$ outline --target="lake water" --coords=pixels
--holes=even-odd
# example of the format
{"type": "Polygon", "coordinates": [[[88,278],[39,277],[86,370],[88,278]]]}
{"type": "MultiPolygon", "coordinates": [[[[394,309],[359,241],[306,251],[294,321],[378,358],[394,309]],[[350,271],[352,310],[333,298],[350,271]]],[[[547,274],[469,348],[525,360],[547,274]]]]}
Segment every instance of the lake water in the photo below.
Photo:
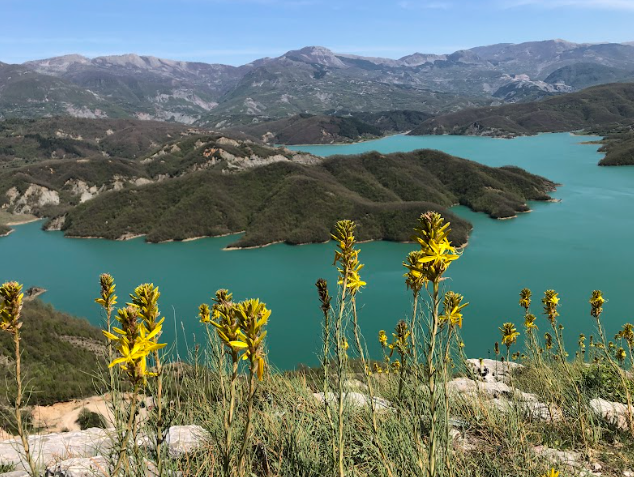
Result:
{"type": "MultiPolygon", "coordinates": [[[[540,136],[510,140],[452,136],[420,137],[397,136],[355,145],[296,147],[320,155],[361,153],[373,149],[385,153],[430,147],[493,166],[514,164],[563,184],[554,195],[561,203],[531,203],[532,212],[512,220],[496,221],[458,206],[455,210],[475,225],[463,257],[450,267],[448,286],[464,295],[471,305],[465,310],[463,333],[467,353],[473,357],[486,357],[499,337],[498,325],[513,320],[522,329],[522,312],[517,303],[520,289],[527,286],[534,290],[534,307],[541,333],[548,329],[538,301],[544,290],[554,287],[561,295],[561,318],[570,348],[575,345],[579,332],[592,333],[594,325],[587,302],[593,289],[601,288],[609,301],[605,306],[604,319],[611,337],[625,321],[634,321],[630,295],[634,289],[634,248],[630,245],[634,236],[634,167],[605,168],[596,166],[601,157],[596,146],[579,144],[596,138],[547,133],[540,136]]],[[[93,299],[98,293],[98,275],[104,271],[114,274],[121,299],[136,285],[150,280],[162,288],[161,309],[167,317],[165,339],[171,342],[176,336],[181,355],[205,334],[196,317],[197,307],[219,288],[229,288],[237,298],[260,297],[272,310],[268,338],[270,360],[279,368],[289,369],[300,363],[317,364],[320,332],[320,312],[314,284],[320,276],[335,284],[332,243],[294,247],[280,244],[255,250],[222,251],[235,238],[227,237],[181,243],[147,244],[142,239],[120,242],[64,238],[60,232],[42,232],[40,222],[18,226],[13,234],[0,240],[0,280],[13,279],[49,290],[41,299],[66,312],[85,317],[97,325],[102,319],[93,299]]],[[[362,278],[369,283],[359,296],[361,326],[373,353],[379,357],[376,335],[380,329],[391,330],[399,319],[407,317],[411,298],[403,283],[401,263],[413,244],[377,242],[361,244],[360,260],[366,264],[362,278]]]]}

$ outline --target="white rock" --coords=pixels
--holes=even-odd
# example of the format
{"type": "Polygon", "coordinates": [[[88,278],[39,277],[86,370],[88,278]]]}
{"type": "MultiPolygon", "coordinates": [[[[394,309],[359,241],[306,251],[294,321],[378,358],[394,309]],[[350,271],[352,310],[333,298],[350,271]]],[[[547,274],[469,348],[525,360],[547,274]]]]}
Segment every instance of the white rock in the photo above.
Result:
{"type": "MultiPolygon", "coordinates": [[[[358,408],[370,406],[370,402],[369,397],[364,394],[356,392],[343,392],[344,402],[346,405],[358,408]]],[[[374,397],[374,405],[376,410],[387,410],[392,408],[391,402],[385,399],[378,397],[374,397]]],[[[326,396],[329,404],[335,406],[338,402],[338,395],[332,392],[328,392],[326,396]]],[[[315,398],[322,403],[324,403],[324,395],[323,391],[318,393],[314,393],[315,398]]]]}
{"type": "MultiPolygon", "coordinates": [[[[112,447],[112,442],[108,431],[96,428],[81,431],[28,436],[29,444],[36,466],[45,467],[68,457],[93,457],[102,453],[107,453],[112,447]]],[[[27,469],[29,465],[24,461],[22,445],[20,439],[0,441],[0,462],[14,464],[18,470],[27,469]]]]}
{"type": "MultiPolygon", "coordinates": [[[[590,400],[590,406],[594,412],[604,418],[612,424],[623,430],[628,430],[628,406],[621,403],[612,402],[598,398],[590,400]]],[[[634,415],[634,409],[631,409],[632,414],[634,415]]]]}
{"type": "Polygon", "coordinates": [[[514,362],[504,362],[488,359],[467,359],[466,364],[476,376],[481,376],[483,381],[491,382],[495,381],[504,382],[508,382],[510,379],[511,373],[524,367],[522,364],[514,362]]]}
{"type": "Polygon", "coordinates": [[[0,474],[0,477],[30,477],[29,473],[23,470],[16,470],[18,471],[14,471],[0,474]]]}
{"type": "Polygon", "coordinates": [[[89,458],[73,458],[62,461],[46,469],[45,477],[108,477],[109,465],[107,459],[102,456],[96,456],[89,458]]]}
{"type": "Polygon", "coordinates": [[[449,382],[449,390],[459,394],[471,394],[476,395],[480,393],[484,396],[491,398],[498,398],[504,396],[513,396],[513,389],[503,382],[491,381],[486,381],[478,382],[468,378],[457,378],[449,382]]]}
{"type": "Polygon", "coordinates": [[[196,450],[201,447],[207,437],[207,433],[202,427],[195,425],[188,425],[184,426],[171,426],[168,432],[165,441],[169,448],[169,454],[173,459],[196,450]]]}

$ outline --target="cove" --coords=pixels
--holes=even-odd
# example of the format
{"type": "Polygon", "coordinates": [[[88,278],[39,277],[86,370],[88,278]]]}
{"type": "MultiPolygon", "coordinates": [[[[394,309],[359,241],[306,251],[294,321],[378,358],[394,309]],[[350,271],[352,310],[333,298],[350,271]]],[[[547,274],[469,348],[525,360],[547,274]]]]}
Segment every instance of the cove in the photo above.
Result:
{"type": "MultiPolygon", "coordinates": [[[[376,141],[351,145],[296,147],[319,155],[354,154],[370,150],[386,152],[433,148],[493,166],[513,164],[563,184],[554,195],[561,203],[531,203],[532,212],[512,220],[496,221],[458,206],[454,209],[475,225],[463,257],[451,266],[447,286],[463,295],[470,304],[464,311],[463,337],[470,357],[488,357],[499,338],[498,326],[512,320],[522,332],[523,315],[517,301],[520,288],[529,287],[534,291],[533,309],[542,336],[549,326],[541,313],[540,295],[549,287],[558,290],[561,300],[560,317],[571,355],[580,332],[589,335],[595,331],[587,302],[593,289],[602,289],[608,301],[603,318],[610,338],[624,322],[634,320],[630,299],[634,250],[628,245],[634,235],[634,167],[605,168],[596,166],[601,157],[596,145],[584,145],[580,142],[598,139],[561,134],[548,134],[511,140],[445,136],[423,137],[395,136],[376,141]]],[[[235,237],[225,237],[181,243],[147,244],[141,238],[125,242],[64,238],[60,232],[43,232],[39,221],[17,227],[15,233],[0,239],[1,262],[0,280],[18,280],[27,286],[42,286],[49,291],[41,298],[59,309],[100,324],[102,319],[94,300],[98,292],[98,275],[104,271],[114,275],[121,304],[133,287],[148,280],[160,286],[162,293],[160,304],[166,319],[164,341],[177,343],[176,351],[182,358],[206,337],[196,316],[199,303],[208,302],[217,288],[229,288],[237,299],[259,297],[273,310],[267,339],[271,364],[286,370],[303,363],[315,366],[320,343],[320,312],[314,282],[325,277],[333,287],[337,281],[333,265],[334,243],[291,247],[280,244],[254,250],[222,251],[235,237]]],[[[362,277],[369,284],[359,295],[360,323],[373,357],[381,357],[376,337],[381,328],[390,333],[399,319],[409,317],[410,295],[404,286],[402,260],[415,245],[383,242],[361,243],[360,261],[366,264],[362,277]]]]}

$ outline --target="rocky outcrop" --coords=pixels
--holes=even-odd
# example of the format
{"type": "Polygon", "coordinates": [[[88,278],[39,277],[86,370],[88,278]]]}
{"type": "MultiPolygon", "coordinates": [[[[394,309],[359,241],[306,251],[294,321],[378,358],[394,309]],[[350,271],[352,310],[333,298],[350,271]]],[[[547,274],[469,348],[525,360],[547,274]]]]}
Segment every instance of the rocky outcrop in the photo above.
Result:
{"type": "Polygon", "coordinates": [[[62,230],[66,220],[66,215],[60,215],[62,216],[55,217],[49,220],[44,226],[44,230],[49,231],[60,231],[62,230]]]}
{"type": "Polygon", "coordinates": [[[60,462],[47,468],[45,473],[45,477],[108,477],[109,463],[105,457],[101,456],[87,458],[72,458],[60,462]]]}
{"type": "MultiPolygon", "coordinates": [[[[344,392],[343,395],[345,405],[355,408],[359,408],[368,407],[370,404],[370,399],[367,395],[357,392],[344,392]]],[[[373,397],[375,410],[382,411],[392,409],[392,405],[391,402],[380,397],[373,397]]],[[[338,395],[328,391],[326,398],[329,404],[333,405],[338,402],[338,395]]],[[[314,397],[321,403],[325,401],[323,392],[314,393],[314,397]]]]}
{"type": "Polygon", "coordinates": [[[36,298],[45,293],[46,293],[47,290],[43,288],[37,287],[34,286],[27,289],[24,294],[24,301],[28,301],[36,299],[36,298]]]}
{"type": "Polygon", "coordinates": [[[480,399],[489,406],[503,412],[509,412],[518,411],[530,419],[555,422],[563,419],[563,415],[560,409],[554,404],[540,402],[536,395],[523,392],[501,381],[490,380],[478,381],[463,377],[455,379],[448,384],[449,392],[467,399],[480,399]]]}
{"type": "MultiPolygon", "coordinates": [[[[113,428],[108,430],[94,428],[82,431],[29,436],[29,443],[37,468],[46,469],[46,476],[73,477],[83,477],[89,475],[98,475],[104,469],[108,470],[108,462],[107,458],[115,448],[114,438],[115,434],[113,428]]],[[[202,427],[195,425],[169,427],[165,440],[170,458],[177,459],[200,448],[208,437],[207,433],[202,427]]],[[[16,466],[16,470],[24,470],[28,468],[28,464],[24,460],[21,441],[16,438],[0,442],[0,463],[16,466]]],[[[150,443],[151,439],[140,437],[144,443],[150,443]]]]}
{"type": "MultiPolygon", "coordinates": [[[[35,462],[38,467],[45,468],[69,457],[81,456],[90,457],[110,452],[113,444],[109,432],[102,429],[93,428],[83,431],[28,436],[29,444],[35,462]]],[[[0,442],[0,462],[7,464],[13,464],[19,470],[28,468],[28,464],[24,461],[22,445],[20,439],[13,439],[0,442]]]]}
{"type": "MultiPolygon", "coordinates": [[[[590,406],[595,413],[613,425],[622,430],[627,430],[629,427],[629,421],[628,406],[625,404],[613,402],[598,398],[590,400],[590,406]]],[[[634,416],[634,409],[630,409],[630,413],[634,416]]]]}
{"type": "Polygon", "coordinates": [[[30,184],[28,188],[22,193],[15,187],[10,188],[5,194],[8,200],[4,208],[12,208],[15,214],[32,214],[37,208],[48,205],[59,205],[60,201],[59,192],[49,189],[43,186],[35,184],[30,184]]]}
{"type": "Polygon", "coordinates": [[[515,362],[503,362],[490,359],[467,359],[466,364],[473,375],[478,376],[478,379],[488,382],[502,382],[509,383],[512,373],[523,368],[523,365],[515,362]]]}

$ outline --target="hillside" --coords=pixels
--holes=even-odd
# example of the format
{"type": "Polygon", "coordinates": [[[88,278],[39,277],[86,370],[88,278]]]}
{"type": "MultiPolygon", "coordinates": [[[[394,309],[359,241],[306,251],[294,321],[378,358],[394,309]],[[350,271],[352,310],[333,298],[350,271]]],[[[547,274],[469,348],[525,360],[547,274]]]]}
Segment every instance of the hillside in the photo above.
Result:
{"type": "Polygon", "coordinates": [[[111,191],[79,206],[69,212],[62,228],[68,236],[115,238],[142,235],[151,242],[245,232],[232,246],[240,247],[259,246],[275,242],[294,244],[327,241],[330,235],[332,223],[344,216],[360,221],[360,239],[408,240],[412,223],[425,210],[437,210],[450,217],[454,225],[453,241],[458,244],[466,243],[470,224],[448,212],[446,208],[459,203],[499,219],[528,211],[527,200],[545,200],[555,184],[514,167],[492,168],[435,151],[422,150],[411,153],[397,153],[384,156],[377,153],[329,158],[318,165],[308,166],[289,162],[275,163],[234,174],[224,174],[213,169],[124,192],[111,191]]]}
{"type": "MultiPolygon", "coordinates": [[[[21,341],[22,355],[23,377],[30,395],[29,404],[45,405],[96,394],[95,384],[104,376],[98,373],[105,371],[105,358],[105,342],[101,331],[83,319],[75,318],[54,309],[51,305],[36,300],[26,302],[23,311],[23,326],[21,330],[29,338],[21,341]]],[[[7,407],[7,393],[12,396],[15,391],[14,375],[10,366],[13,362],[11,335],[3,331],[0,335],[0,380],[7,385],[4,392],[0,394],[0,428],[9,429],[13,420],[7,407]]]]}
{"type": "Polygon", "coordinates": [[[604,145],[599,152],[605,152],[605,156],[599,163],[599,165],[608,166],[634,165],[634,132],[631,127],[624,130],[608,134],[604,139],[604,145]]]}
{"type": "Polygon", "coordinates": [[[22,65],[0,65],[0,117],[35,117],[56,114],[84,117],[137,118],[176,122],[219,129],[287,118],[299,114],[319,114],[375,113],[383,111],[412,110],[435,114],[451,112],[470,107],[531,100],[576,90],[585,86],[628,79],[634,69],[634,46],[625,44],[578,44],[557,40],[484,46],[447,54],[414,53],[398,59],[365,57],[335,52],[323,47],[311,46],[287,52],[275,58],[263,58],[241,66],[179,61],[133,54],[102,56],[90,59],[80,55],[70,55],[27,62],[22,65]]]}
{"type": "Polygon", "coordinates": [[[331,112],[331,115],[318,115],[302,114],[279,120],[263,122],[258,124],[241,126],[235,129],[252,136],[257,137],[267,143],[291,145],[296,144],[324,144],[356,142],[361,140],[375,138],[388,134],[409,131],[431,117],[431,115],[420,111],[404,110],[395,110],[372,113],[354,112],[341,113],[331,112]]]}
{"type": "Polygon", "coordinates": [[[348,142],[353,142],[363,139],[380,137],[383,133],[379,129],[352,117],[318,116],[306,114],[301,114],[285,119],[262,123],[257,125],[243,127],[239,129],[272,144],[326,144],[348,142]]]}
{"type": "Polygon", "coordinates": [[[238,170],[280,160],[315,161],[315,157],[291,151],[265,147],[239,133],[214,133],[200,129],[187,128],[183,125],[133,120],[96,120],[65,118],[53,118],[38,120],[11,120],[0,123],[0,204],[6,211],[16,214],[32,214],[39,217],[62,217],[71,208],[109,190],[122,190],[187,174],[202,168],[214,167],[219,169],[238,170]]]}
{"type": "Polygon", "coordinates": [[[469,134],[499,136],[535,134],[541,132],[554,132],[601,129],[605,130],[634,122],[634,83],[596,86],[579,92],[535,102],[494,107],[471,109],[433,118],[426,121],[413,131],[411,135],[440,134],[469,134]]]}

